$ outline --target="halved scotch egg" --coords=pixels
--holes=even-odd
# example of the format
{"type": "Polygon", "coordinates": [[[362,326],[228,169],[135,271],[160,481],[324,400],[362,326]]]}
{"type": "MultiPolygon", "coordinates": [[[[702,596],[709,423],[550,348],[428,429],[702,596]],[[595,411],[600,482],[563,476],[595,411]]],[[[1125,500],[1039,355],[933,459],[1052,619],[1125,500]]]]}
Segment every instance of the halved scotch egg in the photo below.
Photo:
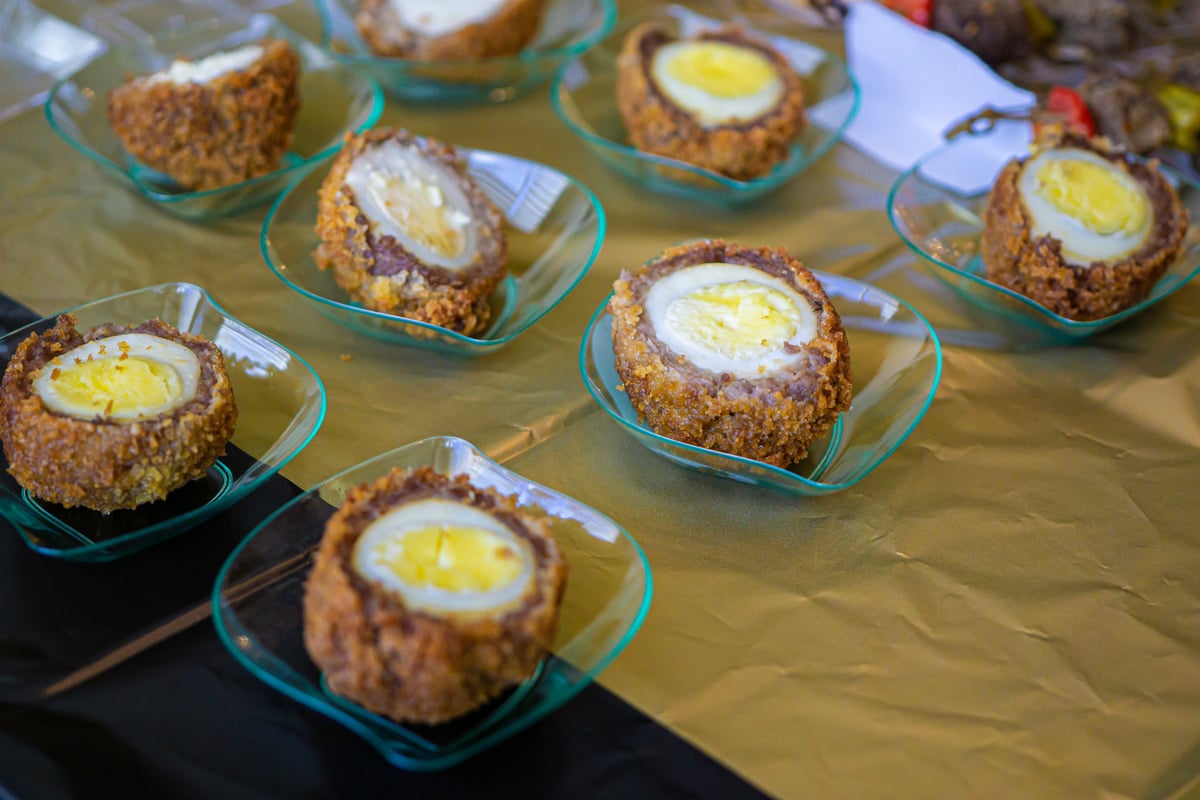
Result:
{"type": "Polygon", "coordinates": [[[160,72],[133,78],[109,93],[107,109],[109,123],[127,151],[139,162],[170,177],[184,190],[201,191],[236,183],[271,172],[291,145],[300,103],[298,89],[300,62],[292,47],[284,40],[265,40],[195,60],[177,59],[160,72]]]}
{"type": "Polygon", "coordinates": [[[68,507],[81,506],[105,513],[163,499],[175,489],[206,474],[233,435],[238,413],[220,349],[203,337],[181,332],[156,318],[135,327],[107,323],[80,335],[73,316],[65,313],[51,330],[25,338],[9,363],[0,386],[0,436],[11,475],[33,496],[68,507]]]}
{"type": "Polygon", "coordinates": [[[372,711],[398,721],[435,724],[466,714],[531,676],[553,641],[567,572],[565,560],[545,521],[517,507],[515,498],[473,486],[464,474],[453,478],[422,468],[414,470],[395,469],[375,482],[351,489],[338,511],[328,521],[304,593],[304,635],[306,648],[332,690],[372,711]]]}
{"type": "Polygon", "coordinates": [[[533,39],[540,25],[547,0],[364,0],[355,18],[356,26],[367,45],[376,55],[424,61],[471,60],[516,55],[533,39]]]}
{"type": "Polygon", "coordinates": [[[1173,187],[1155,167],[1134,160],[1102,138],[1092,139],[1053,128],[1037,140],[1031,157],[1012,161],[1003,169],[988,197],[981,251],[988,279],[1027,296],[1061,316],[1078,321],[1108,317],[1143,300],[1180,253],[1188,226],[1188,215],[1173,187]]]}
{"type": "Polygon", "coordinates": [[[686,443],[786,467],[805,458],[811,444],[831,428],[839,414],[850,407],[852,388],[849,347],[839,316],[815,276],[782,250],[753,249],[714,240],[668,249],[635,274],[623,271],[610,302],[615,366],[630,402],[644,424],[659,434],[686,443]]]}
{"type": "Polygon", "coordinates": [[[506,275],[507,247],[502,215],[465,171],[452,147],[400,130],[380,129],[349,137],[319,191],[317,231],[323,242],[313,255],[321,269],[331,268],[340,287],[364,307],[438,325],[470,336],[485,330],[492,316],[488,297],[506,275]]]}
{"type": "Polygon", "coordinates": [[[731,25],[687,39],[677,39],[657,23],[647,22],[630,31],[617,60],[617,103],[631,142],[639,150],[691,163],[738,180],[749,180],[765,174],[787,157],[792,143],[805,123],[802,82],[787,60],[768,44],[731,25]]]}

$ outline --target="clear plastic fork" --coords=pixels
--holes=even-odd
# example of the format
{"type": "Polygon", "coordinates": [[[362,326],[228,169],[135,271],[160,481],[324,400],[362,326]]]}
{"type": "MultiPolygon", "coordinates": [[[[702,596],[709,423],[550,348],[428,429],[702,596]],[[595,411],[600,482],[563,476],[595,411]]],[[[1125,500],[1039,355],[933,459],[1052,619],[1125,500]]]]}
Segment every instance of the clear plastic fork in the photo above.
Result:
{"type": "Polygon", "coordinates": [[[553,169],[531,162],[505,158],[501,159],[490,153],[472,152],[468,158],[468,171],[486,195],[502,210],[510,224],[526,234],[536,232],[568,185],[568,179],[553,169]]]}

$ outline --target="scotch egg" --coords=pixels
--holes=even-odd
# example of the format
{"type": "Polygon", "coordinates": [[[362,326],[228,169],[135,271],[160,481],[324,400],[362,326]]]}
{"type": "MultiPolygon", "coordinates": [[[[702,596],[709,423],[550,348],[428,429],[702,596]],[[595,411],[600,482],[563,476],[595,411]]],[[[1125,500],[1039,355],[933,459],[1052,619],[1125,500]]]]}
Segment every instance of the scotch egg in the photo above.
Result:
{"type": "Polygon", "coordinates": [[[92,340],[55,359],[39,370],[32,382],[33,390],[51,412],[84,420],[99,419],[128,422],[150,419],[178,408],[195,395],[200,376],[200,363],[194,352],[185,346],[164,338],[147,334],[127,334],[92,340]]]}
{"type": "Polygon", "coordinates": [[[725,263],[709,263],[690,266],[668,274],[649,288],[644,301],[644,312],[660,342],[698,368],[743,379],[754,379],[774,374],[796,364],[816,333],[817,317],[801,294],[783,279],[749,266],[725,263]]]}
{"type": "Polygon", "coordinates": [[[483,511],[448,500],[428,499],[405,504],[386,513],[368,525],[355,545],[353,563],[359,574],[402,596],[408,608],[439,613],[492,613],[511,607],[524,595],[532,576],[533,557],[529,545],[514,534],[505,524],[483,511]]]}
{"type": "Polygon", "coordinates": [[[61,315],[53,329],[25,338],[10,361],[0,387],[0,436],[11,475],[34,497],[68,507],[81,506],[105,513],[163,499],[178,487],[203,476],[223,452],[236,427],[237,409],[220,350],[205,338],[181,332],[157,319],[132,327],[106,323],[80,335],[73,315],[61,315]]]}
{"type": "Polygon", "coordinates": [[[755,48],[720,40],[703,41],[672,41],[658,48],[651,57],[650,73],[660,91],[679,108],[689,113],[706,127],[750,122],[766,114],[778,104],[784,93],[784,82],[774,64],[766,53],[755,48]]]}
{"type": "Polygon", "coordinates": [[[839,317],[816,277],[782,250],[753,249],[714,240],[669,249],[635,273],[623,271],[610,302],[615,367],[626,393],[641,422],[660,435],[694,445],[786,467],[804,459],[811,444],[827,432],[850,404],[853,390],[849,345],[839,317]]]}
{"type": "Polygon", "coordinates": [[[802,82],[787,60],[775,48],[731,25],[690,38],[677,39],[655,22],[647,22],[631,30],[617,59],[617,103],[631,143],[642,151],[681,160],[739,180],[749,180],[765,174],[787,157],[793,141],[805,124],[802,82]]]}
{"type": "Polygon", "coordinates": [[[471,336],[485,330],[492,316],[488,297],[506,275],[507,247],[502,215],[467,174],[452,147],[399,130],[380,129],[349,137],[319,190],[317,232],[323,242],[313,255],[320,269],[332,269],[338,285],[366,308],[431,323],[471,336]]]}
{"type": "Polygon", "coordinates": [[[1054,128],[1037,140],[1032,156],[1008,163],[989,194],[980,248],[988,279],[1027,296],[1061,316],[1078,321],[1108,317],[1140,302],[1179,255],[1188,226],[1188,215],[1173,187],[1153,165],[1135,161],[1104,139],[1091,139],[1054,128]]]}
{"type": "Polygon", "coordinates": [[[353,488],[327,524],[304,590],[304,639],[307,650],[333,691],[372,711],[398,721],[435,724],[466,714],[531,676],[553,640],[567,572],[565,560],[545,521],[516,506],[515,498],[473,486],[465,476],[448,477],[423,467],[415,470],[396,469],[376,482],[353,488]]]}
{"type": "Polygon", "coordinates": [[[356,27],[370,50],[376,55],[422,61],[475,60],[516,55],[533,39],[539,28],[547,0],[364,0],[355,17],[356,27]]]}
{"type": "Polygon", "coordinates": [[[107,99],[108,122],[127,152],[139,162],[170,177],[184,191],[204,191],[244,181],[273,171],[292,142],[300,103],[298,90],[300,62],[292,47],[284,40],[266,40],[193,60],[177,59],[161,71],[133,78],[110,92],[107,99]]]}

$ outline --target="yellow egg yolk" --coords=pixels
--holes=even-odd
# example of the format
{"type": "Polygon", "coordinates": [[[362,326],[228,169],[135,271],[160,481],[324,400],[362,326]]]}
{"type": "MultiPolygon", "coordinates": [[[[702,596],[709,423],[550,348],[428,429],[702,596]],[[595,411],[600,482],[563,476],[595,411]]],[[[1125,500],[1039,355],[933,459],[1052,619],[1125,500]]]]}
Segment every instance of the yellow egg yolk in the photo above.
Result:
{"type": "Polygon", "coordinates": [[[741,280],[694,289],[674,300],[666,312],[673,328],[706,348],[733,358],[744,358],[754,356],[763,350],[776,348],[795,335],[800,324],[799,315],[793,301],[781,292],[760,284],[741,280]]]}
{"type": "Polygon", "coordinates": [[[134,356],[114,356],[71,363],[64,359],[61,366],[52,366],[49,381],[59,398],[68,406],[79,409],[89,409],[97,415],[121,416],[135,413],[142,408],[168,406],[183,393],[183,385],[179,375],[171,366],[152,360],[134,356]]]}
{"type": "Polygon", "coordinates": [[[488,592],[512,583],[523,572],[523,561],[510,542],[491,531],[478,527],[450,525],[428,525],[411,530],[400,537],[382,540],[373,547],[367,556],[371,562],[390,571],[404,584],[415,587],[433,587],[452,592],[488,592]]]}
{"type": "Polygon", "coordinates": [[[762,53],[754,49],[723,42],[691,42],[674,52],[665,66],[668,74],[682,83],[693,86],[717,97],[732,98],[755,94],[763,90],[776,77],[776,72],[770,60],[762,53]]]}
{"type": "Polygon", "coordinates": [[[465,246],[464,228],[469,218],[446,203],[442,190],[436,185],[422,181],[411,175],[393,175],[374,173],[369,178],[369,190],[377,206],[383,209],[404,231],[414,242],[444,258],[453,258],[462,254],[465,246]]]}
{"type": "Polygon", "coordinates": [[[1149,210],[1147,197],[1131,178],[1126,180],[1118,168],[1080,160],[1054,159],[1046,162],[1037,172],[1037,193],[1060,212],[1074,219],[1087,229],[1101,235],[1130,234],[1140,231],[1145,225],[1149,210]]]}

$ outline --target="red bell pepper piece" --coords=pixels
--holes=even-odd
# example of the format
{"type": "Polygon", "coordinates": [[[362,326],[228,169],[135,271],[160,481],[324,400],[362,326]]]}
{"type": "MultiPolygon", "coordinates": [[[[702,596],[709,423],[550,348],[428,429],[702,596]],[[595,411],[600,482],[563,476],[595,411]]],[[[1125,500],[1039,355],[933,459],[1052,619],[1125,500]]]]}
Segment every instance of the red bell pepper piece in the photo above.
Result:
{"type": "MultiPolygon", "coordinates": [[[[1055,86],[1049,92],[1045,105],[1048,118],[1045,122],[1059,122],[1069,129],[1073,129],[1089,137],[1094,136],[1096,132],[1096,127],[1092,116],[1083,98],[1076,90],[1063,86],[1055,86]]],[[[1039,133],[1042,126],[1035,122],[1035,133],[1039,133]]]]}
{"type": "Polygon", "coordinates": [[[923,27],[929,28],[932,22],[933,4],[934,0],[882,0],[884,6],[907,18],[912,22],[923,27]]]}

